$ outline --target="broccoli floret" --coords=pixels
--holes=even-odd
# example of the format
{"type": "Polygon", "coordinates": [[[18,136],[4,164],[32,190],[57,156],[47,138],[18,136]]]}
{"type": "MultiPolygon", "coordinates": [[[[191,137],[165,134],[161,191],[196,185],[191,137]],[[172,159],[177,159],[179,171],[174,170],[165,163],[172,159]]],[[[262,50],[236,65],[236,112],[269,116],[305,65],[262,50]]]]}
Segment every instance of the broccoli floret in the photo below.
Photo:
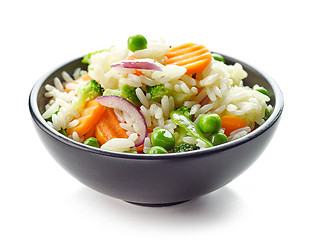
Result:
{"type": "Polygon", "coordinates": [[[185,115],[186,117],[191,118],[190,110],[189,108],[185,106],[180,106],[182,107],[175,108],[174,111],[176,111],[181,114],[185,115]]]}
{"type": "Polygon", "coordinates": [[[124,84],[120,86],[119,89],[106,89],[103,95],[106,96],[110,95],[119,96],[126,99],[132,103],[136,106],[137,106],[141,105],[140,101],[137,96],[136,93],[136,87],[129,86],[128,84],[124,84]]]}
{"type": "Polygon", "coordinates": [[[99,83],[92,79],[92,80],[88,82],[85,84],[78,86],[77,91],[77,98],[73,103],[73,108],[78,109],[87,101],[91,100],[97,97],[101,96],[104,90],[99,83]]]}
{"type": "Polygon", "coordinates": [[[169,90],[165,88],[164,84],[159,84],[161,85],[150,86],[146,86],[146,89],[151,95],[152,100],[156,101],[160,101],[161,99],[164,95],[169,95],[169,90]]]}
{"type": "Polygon", "coordinates": [[[171,91],[166,88],[165,88],[164,84],[158,84],[160,85],[150,86],[146,86],[146,89],[151,95],[152,100],[159,102],[160,102],[162,98],[164,95],[171,96],[174,98],[175,105],[178,106],[182,105],[184,102],[185,101],[190,99],[191,95],[186,93],[182,93],[171,91]]]}
{"type": "Polygon", "coordinates": [[[174,147],[174,151],[175,153],[184,152],[196,150],[201,149],[196,145],[194,144],[184,143],[180,145],[174,147]]]}

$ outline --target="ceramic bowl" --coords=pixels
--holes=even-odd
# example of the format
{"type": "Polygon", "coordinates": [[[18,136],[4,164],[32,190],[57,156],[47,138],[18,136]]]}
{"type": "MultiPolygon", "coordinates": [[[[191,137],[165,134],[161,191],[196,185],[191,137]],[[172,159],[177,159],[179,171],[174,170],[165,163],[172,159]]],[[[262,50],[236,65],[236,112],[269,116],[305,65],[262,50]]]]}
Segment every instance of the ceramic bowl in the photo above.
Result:
{"type": "Polygon", "coordinates": [[[269,76],[246,63],[222,54],[229,65],[239,61],[249,75],[244,81],[245,85],[252,87],[255,83],[263,86],[269,91],[271,99],[270,104],[274,105],[274,110],[266,122],[246,136],[234,141],[207,149],[182,153],[152,155],[124,153],[106,151],[87,146],[67,138],[50,127],[41,116],[48,99],[44,98],[45,84],[52,84],[55,77],[61,77],[61,72],[66,71],[71,74],[78,66],[85,70],[87,66],[81,63],[81,58],[68,62],[52,70],[36,82],[29,95],[29,108],[37,133],[48,151],[57,162],[70,174],[82,183],[89,187],[106,195],[129,202],[149,206],[159,206],[175,204],[190,200],[209,193],[223,187],[241,174],[255,162],[269,143],[277,128],[284,104],[282,93],[278,86],[269,76]]]}

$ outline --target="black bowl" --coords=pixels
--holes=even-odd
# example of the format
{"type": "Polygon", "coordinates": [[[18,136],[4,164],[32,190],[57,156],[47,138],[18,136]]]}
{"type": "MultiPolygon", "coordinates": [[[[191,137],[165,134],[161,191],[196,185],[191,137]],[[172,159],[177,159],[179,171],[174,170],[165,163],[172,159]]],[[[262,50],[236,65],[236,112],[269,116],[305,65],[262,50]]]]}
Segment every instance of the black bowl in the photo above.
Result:
{"type": "Polygon", "coordinates": [[[224,186],[245,171],[260,155],[268,144],[276,130],[284,105],[282,93],[278,86],[270,77],[245,63],[230,57],[223,55],[229,65],[239,61],[249,75],[244,81],[245,85],[252,87],[255,83],[263,86],[269,91],[271,98],[270,104],[274,105],[274,111],[264,124],[244,137],[228,143],[203,150],[181,153],[153,155],[122,153],[106,151],[87,146],[67,138],[50,127],[41,116],[44,111],[44,107],[48,100],[44,96],[45,84],[53,84],[54,77],[60,77],[63,70],[71,74],[78,66],[85,70],[87,66],[81,63],[81,58],[68,62],[46,74],[34,85],[29,98],[29,106],[31,115],[38,134],[48,151],[60,165],[74,177],[87,186],[104,194],[133,203],[152,206],[170,205],[186,201],[209,193],[224,186]]]}

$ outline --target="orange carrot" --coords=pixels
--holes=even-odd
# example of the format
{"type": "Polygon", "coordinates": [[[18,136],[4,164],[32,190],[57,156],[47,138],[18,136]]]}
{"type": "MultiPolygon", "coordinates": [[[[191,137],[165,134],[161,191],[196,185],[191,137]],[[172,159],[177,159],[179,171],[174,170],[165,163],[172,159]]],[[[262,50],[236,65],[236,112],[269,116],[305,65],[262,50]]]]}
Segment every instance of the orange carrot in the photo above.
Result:
{"type": "Polygon", "coordinates": [[[95,131],[96,125],[92,125],[94,126],[84,135],[84,138],[85,140],[91,137],[95,137],[95,131]]]}
{"type": "Polygon", "coordinates": [[[138,153],[143,153],[144,144],[141,145],[137,147],[136,148],[136,149],[138,153]]]}
{"type": "Polygon", "coordinates": [[[126,58],[129,60],[135,60],[137,58],[133,55],[129,56],[126,58]]]}
{"type": "Polygon", "coordinates": [[[221,117],[222,124],[222,128],[226,129],[225,130],[225,135],[229,136],[231,133],[232,132],[240,128],[242,128],[248,126],[248,124],[241,118],[237,116],[229,115],[227,116],[225,116],[221,117]]]}
{"type": "Polygon", "coordinates": [[[187,70],[186,74],[190,75],[198,72],[202,72],[205,68],[211,61],[212,59],[211,52],[206,48],[204,46],[192,43],[187,43],[182,45],[174,47],[169,49],[168,53],[166,55],[167,59],[166,64],[174,64],[176,65],[185,67],[187,70]]]}
{"type": "Polygon", "coordinates": [[[99,102],[94,99],[87,102],[86,102],[85,106],[80,112],[80,116],[78,119],[79,123],[77,126],[70,128],[67,129],[67,133],[71,135],[74,131],[75,132],[81,137],[90,131],[95,124],[97,123],[104,112],[105,111],[105,107],[100,104],[99,102]]]}
{"type": "Polygon", "coordinates": [[[114,109],[110,108],[106,108],[104,112],[96,125],[95,131],[95,135],[101,145],[113,138],[128,138],[128,135],[126,134],[126,130],[120,127],[120,123],[117,117],[114,112],[114,109]]]}
{"type": "Polygon", "coordinates": [[[91,80],[91,76],[88,74],[86,74],[80,77],[80,79],[84,81],[88,81],[91,80]]]}
{"type": "Polygon", "coordinates": [[[135,69],[135,72],[132,74],[139,76],[144,74],[139,70],[135,69]]]}

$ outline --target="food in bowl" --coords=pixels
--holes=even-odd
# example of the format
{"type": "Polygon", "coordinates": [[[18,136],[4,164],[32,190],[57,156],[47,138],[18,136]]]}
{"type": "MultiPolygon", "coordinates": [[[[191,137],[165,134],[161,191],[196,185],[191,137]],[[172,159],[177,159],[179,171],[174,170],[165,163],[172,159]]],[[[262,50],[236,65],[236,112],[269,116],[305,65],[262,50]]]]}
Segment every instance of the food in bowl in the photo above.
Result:
{"type": "Polygon", "coordinates": [[[223,144],[233,141],[246,135],[264,123],[274,108],[268,103],[270,99],[268,91],[262,86],[245,86],[243,81],[248,76],[241,64],[227,65],[224,58],[219,54],[213,53],[202,45],[187,43],[177,46],[170,47],[163,41],[148,41],[143,35],[137,35],[129,38],[126,47],[113,47],[86,55],[81,61],[88,64],[87,70],[79,68],[71,75],[63,71],[61,77],[54,78],[54,86],[47,84],[45,96],[49,101],[42,116],[53,129],[78,142],[94,147],[110,151],[146,154],[157,154],[176,153],[199,150],[223,144]]]}

